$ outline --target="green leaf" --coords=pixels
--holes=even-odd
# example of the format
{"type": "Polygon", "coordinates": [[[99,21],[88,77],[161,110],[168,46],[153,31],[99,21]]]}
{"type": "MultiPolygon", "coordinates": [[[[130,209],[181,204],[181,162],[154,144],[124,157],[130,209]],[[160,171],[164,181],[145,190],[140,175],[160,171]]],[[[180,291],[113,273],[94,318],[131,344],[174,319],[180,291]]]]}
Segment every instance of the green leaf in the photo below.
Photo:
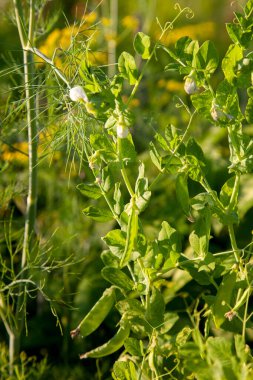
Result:
{"type": "Polygon", "coordinates": [[[183,210],[186,215],[189,215],[190,207],[190,202],[188,188],[188,184],[187,180],[188,178],[186,174],[184,173],[179,173],[176,180],[176,195],[179,202],[183,210]]]}
{"type": "Polygon", "coordinates": [[[113,371],[112,376],[114,380],[138,380],[138,378],[134,363],[133,362],[129,360],[130,361],[116,361],[113,366],[113,371]]]}
{"type": "Polygon", "coordinates": [[[164,322],[161,328],[161,334],[164,334],[168,332],[175,324],[179,319],[179,315],[174,312],[166,312],[164,315],[164,322]]]}
{"type": "Polygon", "coordinates": [[[150,156],[153,163],[157,168],[160,171],[162,171],[162,158],[158,152],[155,146],[151,141],[150,143],[150,156]]]}
{"type": "Polygon", "coordinates": [[[101,273],[103,277],[104,278],[109,282],[114,285],[126,291],[130,291],[134,288],[134,283],[131,278],[130,278],[123,272],[119,269],[118,268],[110,267],[107,266],[102,269],[101,273]]]}
{"type": "Polygon", "coordinates": [[[121,184],[118,182],[114,184],[116,185],[115,186],[113,198],[115,202],[113,207],[116,214],[119,215],[123,212],[124,207],[124,203],[123,201],[121,192],[120,187],[121,184]]]}
{"type": "Polygon", "coordinates": [[[197,94],[191,95],[191,100],[193,105],[199,114],[203,116],[208,120],[213,122],[213,120],[210,113],[211,111],[212,106],[213,96],[210,90],[206,90],[199,94],[197,94]]]}
{"type": "Polygon", "coordinates": [[[238,63],[243,57],[243,50],[240,46],[236,44],[231,44],[222,62],[222,69],[224,73],[226,79],[229,83],[233,83],[234,79],[236,78],[236,74],[238,63]]]}
{"type": "Polygon", "coordinates": [[[134,48],[137,53],[141,55],[143,59],[149,59],[150,57],[150,50],[151,42],[150,37],[142,32],[138,32],[135,37],[134,40],[134,48]]]}
{"type": "Polygon", "coordinates": [[[127,299],[127,298],[123,300],[118,302],[116,305],[117,310],[118,310],[121,315],[126,315],[124,314],[135,316],[144,316],[145,309],[144,308],[140,301],[136,299],[127,299]]]}
{"type": "Polygon", "coordinates": [[[84,184],[82,183],[76,186],[76,187],[81,193],[82,194],[87,197],[93,199],[97,199],[101,197],[102,195],[100,188],[95,184],[84,184]]]}
{"type": "Polygon", "coordinates": [[[125,341],[124,345],[126,350],[130,355],[135,356],[141,357],[144,356],[143,346],[143,342],[140,340],[133,338],[129,338],[125,341]]]}
{"type": "Polygon", "coordinates": [[[116,155],[115,147],[112,141],[104,134],[91,134],[90,137],[90,143],[92,147],[96,152],[97,156],[99,154],[100,157],[106,162],[113,160],[115,160],[117,156],[116,155]]]}
{"type": "Polygon", "coordinates": [[[194,138],[190,137],[187,143],[186,148],[186,154],[189,155],[196,157],[199,162],[201,163],[201,167],[203,168],[205,166],[206,162],[204,154],[201,147],[200,146],[195,140],[194,138]]]}
{"type": "Polygon", "coordinates": [[[117,164],[113,163],[112,163],[108,165],[101,170],[101,186],[104,192],[109,192],[109,190],[113,187],[114,183],[113,168],[115,173],[115,168],[117,164]],[[112,165],[112,169],[111,167],[112,165]]]}
{"type": "MultiPolygon", "coordinates": [[[[236,177],[234,176],[230,178],[229,178],[222,187],[221,191],[220,192],[220,200],[222,203],[224,207],[227,207],[229,205],[230,201],[233,191],[235,180],[236,177]]],[[[235,201],[236,203],[236,200],[235,201]]]]}
{"type": "Polygon", "coordinates": [[[135,187],[136,201],[136,205],[139,211],[139,212],[143,211],[146,207],[148,203],[151,196],[151,191],[148,190],[148,180],[144,175],[144,170],[145,168],[143,162],[139,167],[139,172],[135,187]]]}
{"type": "MultiPolygon", "coordinates": [[[[248,90],[249,97],[248,100],[245,111],[245,116],[248,123],[253,123],[253,96],[252,91],[253,93],[252,89],[251,91],[248,90]]],[[[253,87],[250,88],[253,89],[253,87]]]]}
{"type": "Polygon", "coordinates": [[[120,266],[121,267],[125,266],[127,264],[131,257],[131,255],[135,247],[138,233],[138,211],[136,207],[135,200],[134,196],[131,200],[131,208],[130,215],[128,220],[127,233],[125,248],[121,259],[120,266]]]}
{"type": "Polygon", "coordinates": [[[125,248],[126,240],[126,233],[119,229],[115,229],[107,233],[108,234],[101,239],[108,245],[108,246],[113,254],[120,258],[121,258],[123,252],[125,248]]]}
{"type": "Polygon", "coordinates": [[[193,249],[195,254],[200,257],[204,258],[208,252],[209,245],[210,233],[211,222],[210,213],[206,211],[204,216],[201,216],[194,225],[194,228],[189,237],[190,244],[193,249]]]}
{"type": "Polygon", "coordinates": [[[135,162],[137,157],[137,156],[134,144],[132,138],[131,134],[127,134],[129,135],[125,138],[118,138],[118,142],[120,151],[121,158],[125,163],[126,164],[130,162],[135,162]]]}
{"type": "Polygon", "coordinates": [[[219,59],[217,51],[214,45],[211,41],[205,41],[199,49],[196,54],[193,58],[193,67],[197,69],[198,70],[203,70],[209,75],[213,73],[216,69],[219,63],[219,59]]]}
{"type": "Polygon", "coordinates": [[[119,258],[113,254],[110,250],[104,250],[101,254],[101,259],[103,262],[105,266],[109,266],[111,267],[118,268],[119,266],[119,258]]]}
{"type": "Polygon", "coordinates": [[[110,88],[113,95],[117,98],[121,92],[123,87],[124,78],[120,75],[115,75],[110,85],[110,88]]]}
{"type": "Polygon", "coordinates": [[[230,272],[224,276],[222,281],[219,287],[217,294],[215,298],[215,301],[212,307],[213,316],[216,327],[219,328],[224,321],[226,320],[225,313],[229,312],[231,310],[230,305],[234,288],[235,287],[236,277],[236,273],[234,272],[230,272]]]}
{"type": "Polygon", "coordinates": [[[88,207],[82,210],[82,213],[87,216],[99,222],[106,222],[114,219],[114,218],[111,212],[107,210],[98,209],[98,208],[91,206],[88,207]]]}
{"type": "Polygon", "coordinates": [[[180,253],[181,251],[181,239],[180,234],[165,221],[162,222],[162,227],[159,233],[158,238],[158,243],[160,251],[165,255],[166,255],[171,251],[180,253]]]}
{"type": "Polygon", "coordinates": [[[118,62],[118,67],[120,72],[123,77],[129,81],[130,85],[134,85],[137,81],[138,77],[138,73],[135,61],[133,56],[130,54],[126,52],[123,52],[120,56],[118,62]]]}

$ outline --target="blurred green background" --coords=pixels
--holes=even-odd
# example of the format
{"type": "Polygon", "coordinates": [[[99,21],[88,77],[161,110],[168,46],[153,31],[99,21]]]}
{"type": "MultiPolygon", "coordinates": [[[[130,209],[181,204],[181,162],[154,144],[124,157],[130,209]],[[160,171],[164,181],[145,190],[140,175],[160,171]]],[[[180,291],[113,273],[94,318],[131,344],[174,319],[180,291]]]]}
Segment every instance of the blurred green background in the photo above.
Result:
{"type": "MultiPolygon", "coordinates": [[[[39,187],[37,229],[40,236],[43,252],[54,256],[56,261],[69,258],[72,264],[47,273],[43,290],[52,301],[51,306],[40,293],[28,303],[28,335],[22,337],[22,349],[29,355],[35,355],[40,359],[47,357],[50,365],[50,379],[99,379],[95,360],[79,362],[78,354],[105,341],[112,335],[117,315],[112,312],[101,328],[85,341],[72,342],[69,333],[97,300],[107,285],[100,275],[102,265],[99,256],[103,248],[101,237],[112,228],[112,224],[97,224],[82,215],[81,211],[89,201],[76,190],[76,185],[92,178],[87,166],[81,168],[77,158],[69,160],[64,143],[50,154],[51,137],[55,129],[54,122],[45,120],[45,125],[40,126],[40,142],[39,187]],[[62,328],[62,333],[52,312],[51,307],[56,311],[62,328]]],[[[159,37],[159,28],[157,20],[162,24],[173,19],[178,13],[173,0],[140,0],[130,1],[118,0],[90,1],[54,0],[45,5],[44,23],[56,16],[51,28],[37,43],[37,47],[51,58],[56,51],[55,63],[69,74],[61,58],[61,49],[68,49],[74,29],[79,22],[83,22],[87,34],[96,31],[91,47],[94,64],[102,67],[110,77],[116,68],[112,65],[123,50],[134,54],[132,42],[137,31],[145,31],[155,42],[159,37]]],[[[15,119],[15,107],[22,102],[22,54],[16,28],[13,24],[12,2],[1,0],[0,5],[0,103],[1,109],[0,160],[2,171],[0,179],[0,246],[2,257],[8,261],[8,252],[5,236],[8,223],[12,220],[11,238],[13,246],[17,245],[24,222],[25,198],[27,187],[27,153],[26,134],[19,119],[15,119]]],[[[183,131],[187,123],[187,114],[182,108],[178,108],[178,96],[187,102],[183,89],[183,78],[174,73],[164,71],[169,56],[160,52],[150,65],[138,91],[130,106],[134,117],[132,133],[140,155],[147,165],[150,181],[157,175],[157,170],[149,163],[148,144],[156,131],[162,131],[170,123],[183,131]]],[[[186,35],[201,41],[213,40],[221,57],[229,44],[225,24],[233,19],[233,11],[241,9],[239,5],[228,0],[180,0],[180,7],[190,7],[194,13],[194,17],[188,19],[184,13],[175,23],[174,27],[161,42],[172,47],[177,39],[186,35]]],[[[143,215],[143,224],[150,237],[155,236],[163,220],[167,220],[187,238],[191,227],[177,203],[173,178],[166,178],[155,187],[149,208],[143,215]]],[[[209,163],[209,180],[214,189],[219,190],[228,175],[227,170],[228,148],[224,131],[195,118],[193,133],[205,152],[209,163]]],[[[239,246],[245,246],[249,241],[252,216],[252,179],[244,175],[240,204],[241,224],[237,233],[239,246]]],[[[228,249],[226,233],[217,222],[213,227],[214,237],[211,241],[212,252],[228,249]]],[[[100,371],[105,380],[113,358],[104,361],[100,371]]],[[[8,343],[5,329],[0,325],[0,341],[1,347],[8,343]]],[[[192,196],[198,191],[195,184],[190,183],[192,196]]],[[[4,365],[4,348],[1,349],[0,364],[4,365]]],[[[214,80],[219,80],[222,74],[218,71],[214,80]]]]}

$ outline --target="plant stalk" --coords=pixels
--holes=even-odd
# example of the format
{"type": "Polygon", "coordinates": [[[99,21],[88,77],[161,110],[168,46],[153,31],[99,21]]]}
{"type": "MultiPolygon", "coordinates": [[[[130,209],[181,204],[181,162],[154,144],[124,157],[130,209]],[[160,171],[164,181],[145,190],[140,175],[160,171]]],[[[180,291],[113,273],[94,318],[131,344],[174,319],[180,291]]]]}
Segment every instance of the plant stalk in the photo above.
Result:
{"type": "MultiPolygon", "coordinates": [[[[13,0],[19,37],[23,51],[24,77],[26,111],[26,115],[28,136],[28,189],[25,222],[23,244],[20,271],[22,274],[22,279],[27,276],[27,272],[26,268],[29,255],[31,255],[35,241],[35,226],[36,216],[37,194],[37,166],[38,162],[37,151],[38,143],[37,138],[36,103],[36,97],[35,86],[33,85],[34,79],[34,66],[33,53],[27,49],[33,44],[35,15],[34,6],[34,1],[30,0],[29,5],[29,15],[28,34],[25,30],[25,22],[23,16],[21,0],[13,0]]],[[[9,337],[9,348],[10,356],[9,360],[10,368],[10,373],[13,373],[13,364],[16,357],[19,353],[20,347],[20,337],[23,329],[26,310],[24,300],[25,288],[26,284],[20,283],[15,315],[16,325],[9,337]]]]}

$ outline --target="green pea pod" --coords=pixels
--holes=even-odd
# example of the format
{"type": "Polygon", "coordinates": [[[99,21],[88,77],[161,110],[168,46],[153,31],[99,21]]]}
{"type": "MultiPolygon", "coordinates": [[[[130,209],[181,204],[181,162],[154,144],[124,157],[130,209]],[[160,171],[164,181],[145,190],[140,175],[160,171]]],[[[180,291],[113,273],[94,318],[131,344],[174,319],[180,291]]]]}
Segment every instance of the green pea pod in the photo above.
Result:
{"type": "Polygon", "coordinates": [[[84,337],[89,335],[98,328],[103,321],[106,317],[112,308],[115,302],[115,291],[114,287],[109,287],[111,288],[106,289],[99,300],[97,302],[89,312],[83,319],[78,326],[78,327],[70,332],[71,337],[73,338],[80,334],[84,337]]]}
{"type": "Polygon", "coordinates": [[[128,263],[129,260],[131,256],[131,254],[135,246],[135,244],[138,232],[138,214],[136,205],[135,201],[135,197],[133,197],[131,201],[132,205],[131,211],[128,222],[127,233],[126,243],[123,255],[120,262],[120,266],[121,268],[128,263]]]}
{"type": "Polygon", "coordinates": [[[130,328],[127,324],[123,324],[114,336],[107,342],[101,346],[98,347],[88,352],[81,355],[80,354],[80,359],[91,358],[99,358],[107,356],[115,352],[122,347],[125,341],[128,337],[130,332],[130,328]]]}

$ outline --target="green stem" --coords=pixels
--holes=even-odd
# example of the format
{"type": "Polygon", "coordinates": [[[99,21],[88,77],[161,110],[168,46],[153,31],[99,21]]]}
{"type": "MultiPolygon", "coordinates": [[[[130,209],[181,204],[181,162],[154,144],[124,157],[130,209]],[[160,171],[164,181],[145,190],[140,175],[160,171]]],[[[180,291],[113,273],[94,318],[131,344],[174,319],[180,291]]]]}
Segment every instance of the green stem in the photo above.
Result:
{"type": "Polygon", "coordinates": [[[231,243],[231,246],[233,250],[236,262],[239,263],[240,259],[239,254],[239,249],[238,249],[235,237],[233,224],[229,224],[231,225],[228,225],[228,229],[231,243]]]}
{"type": "Polygon", "coordinates": [[[235,182],[234,185],[232,194],[230,200],[227,210],[230,211],[234,208],[238,195],[239,191],[240,179],[240,174],[236,174],[235,182]]]}
{"type": "Polygon", "coordinates": [[[108,76],[112,78],[115,74],[116,68],[115,61],[116,63],[116,40],[118,25],[118,0],[110,0],[110,8],[111,30],[112,38],[109,39],[108,44],[108,76]]]}
{"type": "MultiPolygon", "coordinates": [[[[36,216],[37,194],[37,163],[38,165],[37,150],[38,145],[37,138],[36,105],[36,94],[33,83],[34,79],[34,67],[33,54],[26,49],[33,43],[34,35],[34,24],[35,16],[33,0],[29,1],[29,19],[28,36],[24,29],[25,21],[24,23],[22,8],[23,4],[21,0],[13,0],[19,37],[23,51],[24,75],[25,96],[28,134],[28,154],[29,158],[28,177],[28,190],[24,234],[20,272],[23,278],[28,275],[25,269],[27,263],[27,258],[31,253],[33,249],[35,240],[35,224],[36,216]]],[[[25,285],[21,282],[19,289],[19,294],[16,307],[16,312],[15,316],[16,322],[16,327],[9,336],[9,348],[10,356],[9,360],[10,366],[10,373],[13,373],[13,365],[15,358],[19,354],[20,340],[20,336],[24,325],[25,313],[24,301],[25,289],[25,285]]]]}
{"type": "Polygon", "coordinates": [[[128,191],[131,196],[132,198],[135,194],[133,190],[130,182],[126,171],[124,167],[124,164],[122,156],[122,143],[121,138],[117,138],[117,141],[118,155],[121,166],[121,174],[123,178],[128,191]]]}

